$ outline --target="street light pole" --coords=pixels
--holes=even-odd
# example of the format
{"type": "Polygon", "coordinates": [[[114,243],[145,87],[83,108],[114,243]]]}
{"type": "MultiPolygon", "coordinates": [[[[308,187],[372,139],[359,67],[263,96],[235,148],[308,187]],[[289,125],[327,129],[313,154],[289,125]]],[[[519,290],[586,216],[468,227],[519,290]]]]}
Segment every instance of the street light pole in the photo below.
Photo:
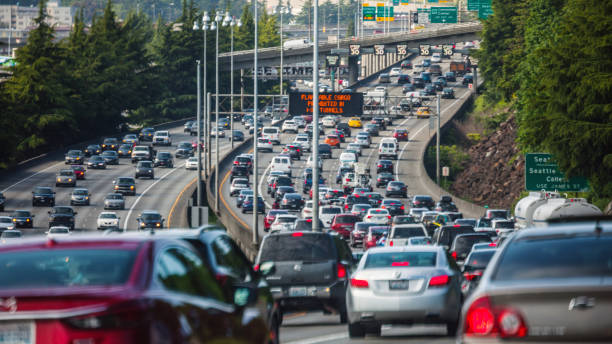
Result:
{"type": "Polygon", "coordinates": [[[341,48],[340,47],[340,0],[338,0],[337,13],[337,49],[341,48]]]}
{"type": "MultiPolygon", "coordinates": [[[[282,98],[283,92],[283,56],[284,52],[283,41],[283,17],[284,7],[281,6],[279,9],[280,13],[280,88],[279,92],[282,98]]],[[[282,103],[282,99],[280,100],[282,103]]]]}
{"type": "Polygon", "coordinates": [[[230,127],[231,135],[230,137],[232,150],[234,147],[234,141],[233,130],[234,124],[233,120],[234,116],[233,111],[234,82],[234,58],[233,54],[234,46],[234,26],[240,28],[242,24],[239,18],[237,22],[232,18],[230,22],[231,32],[231,43],[230,66],[230,110],[230,127]]]}
{"type": "Polygon", "coordinates": [[[258,5],[257,0],[253,0],[254,10],[254,74],[253,78],[254,84],[254,126],[253,145],[254,149],[253,170],[253,225],[252,242],[255,247],[259,246],[258,222],[259,200],[258,183],[258,147],[257,149],[258,127],[258,5]]]}
{"type": "Polygon", "coordinates": [[[318,48],[319,34],[318,11],[318,0],[314,0],[314,29],[313,52],[313,136],[313,157],[312,162],[313,180],[312,185],[313,191],[312,198],[313,202],[312,225],[312,230],[316,232],[321,231],[319,224],[319,170],[318,166],[319,152],[319,73],[319,52],[318,48]]]}
{"type": "MultiPolygon", "coordinates": [[[[201,71],[200,69],[201,65],[201,61],[197,59],[197,135],[199,139],[201,132],[201,96],[202,98],[201,91],[200,77],[201,71]]],[[[201,164],[201,147],[198,141],[197,143],[197,155],[198,159],[197,174],[197,205],[198,207],[202,206],[201,197],[202,193],[201,192],[202,177],[201,164]]]]}
{"type": "Polygon", "coordinates": [[[218,55],[219,47],[219,32],[220,28],[219,26],[221,18],[218,12],[215,15],[215,19],[212,26],[216,32],[215,66],[215,135],[215,191],[215,207],[216,211],[219,211],[219,182],[218,184],[219,176],[219,128],[218,124],[219,114],[219,53],[218,55]]]}
{"type": "Polygon", "coordinates": [[[441,95],[437,93],[437,123],[436,144],[436,182],[439,187],[440,184],[440,130],[441,114],[440,107],[441,95]]]}

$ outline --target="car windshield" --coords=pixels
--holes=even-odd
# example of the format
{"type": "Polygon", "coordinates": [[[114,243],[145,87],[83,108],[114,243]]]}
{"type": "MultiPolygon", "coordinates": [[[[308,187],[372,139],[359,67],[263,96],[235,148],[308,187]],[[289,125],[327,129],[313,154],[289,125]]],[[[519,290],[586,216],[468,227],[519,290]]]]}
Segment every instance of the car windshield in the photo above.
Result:
{"type": "Polygon", "coordinates": [[[73,176],[74,172],[71,170],[62,170],[64,171],[60,171],[60,175],[63,176],[73,176]]]}
{"type": "Polygon", "coordinates": [[[165,152],[161,152],[157,154],[158,159],[167,159],[171,157],[170,153],[165,152]]]}
{"type": "Polygon", "coordinates": [[[139,162],[139,165],[138,166],[142,168],[152,168],[152,163],[147,161],[148,162],[139,162]]]}
{"type": "Polygon", "coordinates": [[[325,207],[321,208],[321,213],[324,214],[340,214],[342,211],[342,209],[338,207],[325,207]]]}
{"type": "Polygon", "coordinates": [[[507,218],[507,212],[504,210],[500,210],[502,211],[491,211],[487,214],[490,215],[487,217],[493,219],[496,218],[507,218]]]}
{"type": "Polygon", "coordinates": [[[49,249],[1,252],[0,257],[0,289],[18,289],[37,288],[44,289],[56,287],[93,286],[108,286],[125,284],[129,278],[136,255],[137,250],[115,249],[49,249]]]}
{"type": "Polygon", "coordinates": [[[13,215],[15,217],[28,217],[30,216],[30,212],[28,211],[15,211],[13,215]]]}
{"type": "Polygon", "coordinates": [[[12,221],[10,217],[0,217],[0,223],[11,223],[12,221]]]}
{"type": "Polygon", "coordinates": [[[72,150],[68,152],[68,155],[72,157],[73,156],[79,156],[81,152],[77,150],[72,150]]]}
{"type": "Polygon", "coordinates": [[[414,217],[410,216],[396,216],[393,222],[396,224],[412,224],[417,223],[416,219],[414,217]]]}
{"type": "Polygon", "coordinates": [[[499,221],[495,222],[495,227],[498,228],[510,229],[514,229],[514,222],[512,221],[499,221]]]}
{"type": "Polygon", "coordinates": [[[404,239],[417,236],[422,236],[425,234],[422,228],[420,227],[396,227],[394,231],[393,238],[404,239]]]}
{"type": "Polygon", "coordinates": [[[54,227],[49,229],[49,233],[59,234],[64,233],[69,233],[69,229],[66,227],[54,227]]]}
{"type": "Polygon", "coordinates": [[[118,181],[119,184],[126,183],[133,183],[133,180],[130,178],[119,178],[118,181]]]}
{"type": "MultiPolygon", "coordinates": [[[[18,238],[22,236],[21,232],[19,231],[4,231],[0,237],[3,238],[18,238]]],[[[2,281],[2,279],[0,276],[0,281],[2,281]]],[[[1,271],[2,271],[1,267],[0,270],[1,271]]]]}
{"type": "Polygon", "coordinates": [[[53,213],[56,214],[66,214],[71,215],[73,214],[73,210],[71,208],[65,207],[57,207],[53,208],[53,213]]]}
{"type": "Polygon", "coordinates": [[[116,154],[116,152],[114,151],[106,151],[102,153],[102,156],[115,156],[116,154]]]}
{"type": "Polygon", "coordinates": [[[280,216],[276,218],[276,222],[281,223],[292,223],[296,221],[296,218],[294,217],[290,217],[280,216]]]}
{"type": "Polygon", "coordinates": [[[76,195],[88,195],[88,190],[82,189],[77,189],[73,191],[73,194],[76,195]]]}
{"type": "Polygon", "coordinates": [[[364,265],[364,269],[375,268],[408,267],[434,267],[436,264],[436,252],[384,252],[378,253],[368,254],[367,259],[364,265]]]}
{"type": "Polygon", "coordinates": [[[119,200],[123,199],[123,196],[120,194],[110,194],[106,196],[106,199],[110,199],[119,200]]]}
{"type": "Polygon", "coordinates": [[[328,235],[312,235],[304,233],[303,235],[277,235],[269,236],[264,242],[261,251],[260,262],[271,261],[318,261],[336,259],[335,252],[333,248],[333,244],[328,235]]]}
{"type": "Polygon", "coordinates": [[[479,243],[487,243],[492,241],[488,235],[466,235],[455,238],[455,252],[469,252],[474,244],[479,243]]]}
{"type": "Polygon", "coordinates": [[[336,222],[341,223],[347,223],[352,224],[360,221],[359,217],[351,215],[337,215],[336,218],[336,222]]]}
{"type": "Polygon", "coordinates": [[[612,235],[593,236],[555,237],[549,237],[533,239],[528,237],[511,242],[503,253],[492,279],[498,281],[510,281],[540,279],[562,279],[591,277],[596,278],[612,277],[612,235]]]}
{"type": "Polygon", "coordinates": [[[41,194],[50,194],[52,193],[52,189],[51,188],[41,187],[37,187],[34,189],[34,193],[41,194]]]}
{"type": "Polygon", "coordinates": [[[112,213],[103,213],[98,217],[105,219],[116,219],[117,217],[117,215],[112,213]]]}
{"type": "Polygon", "coordinates": [[[455,220],[455,224],[466,225],[474,227],[476,226],[476,222],[478,222],[474,219],[459,219],[455,220]]]}
{"type": "Polygon", "coordinates": [[[485,227],[491,227],[491,220],[483,218],[481,218],[478,222],[477,228],[485,227]]]}
{"type": "Polygon", "coordinates": [[[180,143],[179,143],[177,147],[180,148],[186,149],[190,149],[192,148],[192,144],[188,142],[182,142],[180,143]]]}
{"type": "Polygon", "coordinates": [[[475,269],[484,269],[488,264],[492,257],[496,251],[494,250],[484,250],[482,251],[478,251],[470,253],[469,259],[465,265],[475,269]]]}
{"type": "Polygon", "coordinates": [[[159,214],[147,213],[141,215],[141,219],[145,221],[157,221],[161,220],[161,215],[159,214]]]}

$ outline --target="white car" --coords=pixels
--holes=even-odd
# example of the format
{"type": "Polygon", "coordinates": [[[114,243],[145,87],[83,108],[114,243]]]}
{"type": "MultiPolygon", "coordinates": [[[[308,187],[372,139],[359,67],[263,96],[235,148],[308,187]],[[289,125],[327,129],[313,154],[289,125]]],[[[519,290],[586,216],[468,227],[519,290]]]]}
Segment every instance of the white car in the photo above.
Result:
{"type": "Polygon", "coordinates": [[[348,152],[342,152],[344,153],[340,154],[339,161],[340,159],[340,165],[346,167],[351,167],[355,164],[357,163],[357,158],[356,154],[348,152]]]}
{"type": "Polygon", "coordinates": [[[322,125],[325,127],[335,127],[336,125],[336,121],[334,117],[330,116],[327,116],[322,119],[322,125]]]}
{"type": "Polygon", "coordinates": [[[271,224],[270,231],[276,231],[289,230],[289,231],[293,229],[294,225],[298,218],[294,215],[286,214],[278,214],[275,219],[275,221],[271,224]]]}
{"type": "Polygon", "coordinates": [[[397,160],[398,154],[398,147],[397,140],[394,138],[383,138],[379,144],[378,153],[379,158],[382,159],[386,157],[389,157],[394,160],[397,160]]]}
{"type": "Polygon", "coordinates": [[[145,146],[135,146],[132,151],[131,157],[133,162],[136,160],[151,160],[151,156],[150,152],[149,147],[145,146]]]}
{"type": "Polygon", "coordinates": [[[303,151],[311,152],[311,143],[309,137],[306,135],[298,135],[294,140],[293,144],[298,145],[300,146],[303,151]]]}
{"type": "Polygon", "coordinates": [[[420,224],[405,224],[397,225],[393,226],[387,240],[385,242],[385,246],[405,246],[410,244],[410,238],[417,237],[428,237],[427,232],[424,225],[419,223],[420,224]]]}
{"type": "Polygon", "coordinates": [[[245,178],[237,178],[232,181],[230,188],[230,196],[237,196],[241,190],[249,189],[250,187],[249,180],[245,178]]]}
{"type": "MultiPolygon", "coordinates": [[[[306,166],[312,168],[314,165],[313,161],[313,157],[314,156],[310,155],[307,160],[306,166]]],[[[317,165],[320,170],[323,168],[323,162],[319,154],[317,165]]]]}
{"type": "Polygon", "coordinates": [[[296,117],[294,117],[293,120],[298,127],[299,128],[304,128],[306,126],[306,122],[304,118],[300,116],[296,117]]]}
{"type": "Polygon", "coordinates": [[[118,228],[120,219],[118,215],[114,212],[101,212],[98,217],[97,222],[97,229],[100,230],[110,228],[118,228]]]}
{"type": "Polygon", "coordinates": [[[386,95],[387,91],[387,87],[385,86],[378,86],[376,87],[375,87],[374,91],[377,92],[384,92],[386,95]]]}
{"type": "Polygon", "coordinates": [[[281,171],[285,173],[289,176],[291,176],[291,169],[292,165],[291,162],[291,158],[288,156],[283,155],[281,156],[277,156],[272,159],[271,166],[271,170],[274,171],[281,171]]]}
{"type": "Polygon", "coordinates": [[[401,68],[392,68],[389,73],[389,76],[392,77],[398,77],[401,73],[401,68]]]}
{"type": "Polygon", "coordinates": [[[424,213],[430,210],[427,208],[411,208],[409,212],[409,215],[414,216],[419,222],[423,214],[424,213]]]}
{"type": "Polygon", "coordinates": [[[304,207],[302,208],[301,215],[302,218],[310,218],[312,217],[313,205],[313,201],[309,200],[311,201],[306,201],[304,207]]]}
{"type": "Polygon", "coordinates": [[[280,144],[280,132],[279,128],[275,127],[263,127],[261,136],[262,138],[266,138],[270,140],[275,144],[280,144]]]}
{"type": "Polygon", "coordinates": [[[224,138],[225,136],[225,132],[223,129],[219,128],[218,128],[212,127],[214,128],[211,128],[210,136],[213,137],[217,137],[217,134],[219,138],[224,138]]]}
{"type": "Polygon", "coordinates": [[[354,143],[349,143],[346,148],[347,149],[353,150],[357,151],[359,156],[361,156],[362,152],[362,146],[360,144],[356,143],[352,142],[354,143]]]}
{"type": "Polygon", "coordinates": [[[386,209],[377,208],[373,208],[368,210],[368,211],[364,217],[364,222],[371,223],[373,223],[383,225],[387,225],[391,222],[391,218],[392,218],[388,210],[386,209]]]}
{"type": "Polygon", "coordinates": [[[285,120],[282,126],[282,132],[284,133],[288,131],[290,131],[296,133],[298,132],[298,127],[296,123],[292,120],[285,120]]]}
{"type": "Polygon", "coordinates": [[[48,231],[46,232],[47,236],[51,237],[52,236],[66,236],[71,234],[70,230],[68,227],[64,226],[52,226],[54,227],[50,227],[48,231]]]}
{"type": "Polygon", "coordinates": [[[267,138],[258,138],[257,141],[257,148],[259,151],[263,151],[272,152],[273,150],[273,145],[271,140],[267,138]]]}
{"type": "Polygon", "coordinates": [[[370,144],[370,142],[367,136],[363,135],[357,135],[355,138],[354,143],[358,144],[363,148],[369,148],[370,144]]]}
{"type": "Polygon", "coordinates": [[[439,53],[433,53],[431,58],[431,62],[434,63],[440,63],[441,61],[441,54],[439,53]]]}
{"type": "Polygon", "coordinates": [[[0,216],[0,230],[4,231],[5,230],[11,230],[15,229],[15,226],[13,222],[12,223],[12,218],[8,216],[0,216]]]}
{"type": "Polygon", "coordinates": [[[342,207],[338,206],[333,206],[329,205],[331,206],[323,206],[319,208],[319,218],[325,227],[325,228],[329,228],[335,216],[342,213],[342,207]]]}
{"type": "Polygon", "coordinates": [[[170,146],[172,141],[170,135],[169,131],[156,131],[154,134],[152,141],[153,141],[153,145],[163,145],[170,146]]]}
{"type": "Polygon", "coordinates": [[[197,170],[198,166],[198,158],[196,157],[189,157],[185,163],[185,169],[188,170],[197,170]]]}

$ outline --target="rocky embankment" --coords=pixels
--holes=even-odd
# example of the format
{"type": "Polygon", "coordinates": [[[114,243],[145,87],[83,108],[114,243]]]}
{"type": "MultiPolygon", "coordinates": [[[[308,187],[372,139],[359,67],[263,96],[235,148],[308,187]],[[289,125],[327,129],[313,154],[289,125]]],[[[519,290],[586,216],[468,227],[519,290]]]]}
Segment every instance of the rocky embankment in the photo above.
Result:
{"type": "Polygon", "coordinates": [[[516,142],[516,125],[514,115],[510,115],[506,121],[502,122],[497,130],[489,136],[481,137],[479,142],[470,147],[468,152],[470,159],[468,167],[459,174],[452,186],[451,192],[462,198],[483,206],[487,205],[491,208],[504,208],[509,209],[524,188],[524,156],[520,154],[516,142]]]}

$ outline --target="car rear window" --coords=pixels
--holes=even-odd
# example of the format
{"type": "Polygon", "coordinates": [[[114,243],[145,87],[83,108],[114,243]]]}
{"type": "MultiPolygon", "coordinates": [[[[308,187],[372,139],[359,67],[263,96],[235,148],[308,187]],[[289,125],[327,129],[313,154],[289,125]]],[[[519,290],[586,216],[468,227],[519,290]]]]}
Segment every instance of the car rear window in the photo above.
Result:
{"type": "Polygon", "coordinates": [[[341,223],[348,223],[352,224],[356,223],[360,221],[360,218],[356,216],[352,215],[337,215],[336,218],[336,222],[341,223]]]}
{"type": "Polygon", "coordinates": [[[260,262],[271,261],[316,261],[336,259],[336,256],[332,241],[328,235],[317,235],[305,234],[299,235],[297,232],[290,235],[279,235],[269,236],[264,242],[261,251],[260,262]]]}
{"type": "Polygon", "coordinates": [[[450,246],[454,240],[457,235],[461,234],[465,234],[474,233],[473,227],[466,226],[456,227],[452,227],[443,227],[439,230],[441,230],[441,234],[437,244],[442,245],[450,246]]]}
{"type": "Polygon", "coordinates": [[[470,235],[468,236],[463,236],[456,238],[455,243],[455,251],[460,252],[469,252],[474,244],[479,243],[488,243],[492,241],[488,235],[470,235]]]}
{"type": "Polygon", "coordinates": [[[108,286],[125,284],[129,277],[138,250],[116,249],[88,249],[69,249],[35,250],[4,252],[0,253],[0,288],[7,289],[66,287],[79,286],[108,286]]]}
{"type": "Polygon", "coordinates": [[[426,234],[420,226],[418,227],[396,227],[394,231],[393,238],[397,238],[400,239],[413,237],[418,236],[423,236],[426,234]]]}
{"type": "Polygon", "coordinates": [[[403,267],[432,267],[436,265],[436,252],[386,252],[380,253],[369,254],[365,263],[364,268],[380,268],[403,267]]]}
{"type": "Polygon", "coordinates": [[[539,279],[562,279],[588,277],[612,277],[612,236],[589,236],[587,237],[556,237],[540,239],[532,239],[526,238],[510,242],[500,259],[498,267],[493,276],[492,280],[503,281],[509,281],[539,279]]]}
{"type": "Polygon", "coordinates": [[[471,253],[469,259],[465,265],[471,268],[480,269],[485,269],[495,252],[494,250],[487,250],[485,251],[478,251],[471,253]]]}

